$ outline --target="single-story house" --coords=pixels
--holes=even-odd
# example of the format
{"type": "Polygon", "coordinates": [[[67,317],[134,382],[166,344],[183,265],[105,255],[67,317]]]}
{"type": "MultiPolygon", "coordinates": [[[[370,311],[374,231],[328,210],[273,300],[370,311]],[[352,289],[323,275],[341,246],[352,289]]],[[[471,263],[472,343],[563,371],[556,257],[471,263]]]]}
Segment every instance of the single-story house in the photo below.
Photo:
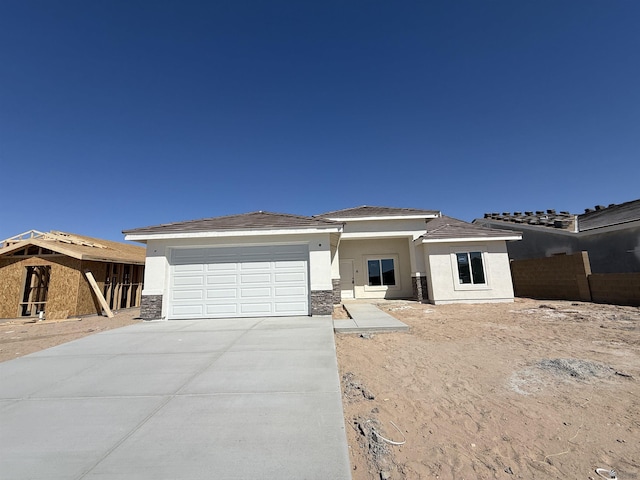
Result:
{"type": "Polygon", "coordinates": [[[90,272],[109,308],[114,310],[140,306],[145,259],[145,247],[55,231],[45,233],[32,230],[0,242],[0,318],[34,317],[43,312],[47,319],[59,319],[83,315],[101,314],[102,308],[85,272],[90,272]]]}
{"type": "Polygon", "coordinates": [[[509,257],[514,260],[521,260],[539,258],[562,254],[571,254],[584,251],[588,252],[592,273],[625,273],[640,272],[640,199],[632,201],[606,206],[599,205],[594,208],[587,208],[584,213],[578,215],[563,211],[550,210],[485,213],[484,218],[473,220],[475,225],[503,230],[517,230],[523,234],[522,242],[508,244],[509,257]]]}
{"type": "Polygon", "coordinates": [[[436,304],[463,302],[493,302],[514,301],[506,242],[521,239],[520,233],[484,228],[442,215],[439,211],[401,208],[363,206],[323,214],[311,217],[262,211],[124,230],[126,240],[147,243],[147,253],[144,289],[142,293],[141,317],[148,319],[173,319],[331,314],[334,306],[344,299],[373,298],[411,298],[436,304]]]}

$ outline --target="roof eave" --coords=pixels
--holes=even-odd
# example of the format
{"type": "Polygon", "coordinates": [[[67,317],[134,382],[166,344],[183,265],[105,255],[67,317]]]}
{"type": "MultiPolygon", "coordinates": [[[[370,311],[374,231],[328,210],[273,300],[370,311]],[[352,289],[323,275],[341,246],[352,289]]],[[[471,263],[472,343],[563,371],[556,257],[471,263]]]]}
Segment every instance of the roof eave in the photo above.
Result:
{"type": "Polygon", "coordinates": [[[286,235],[324,233],[342,233],[343,229],[343,225],[329,225],[325,226],[302,227],[292,228],[276,228],[229,230],[212,230],[181,232],[139,232],[131,231],[131,233],[123,232],[127,241],[145,242],[149,240],[179,239],[196,238],[235,237],[261,236],[268,235],[286,235]]]}
{"type": "Polygon", "coordinates": [[[329,220],[341,222],[368,221],[398,220],[411,220],[430,219],[437,218],[440,216],[436,213],[432,214],[410,215],[394,215],[382,216],[350,217],[331,217],[333,216],[323,217],[329,220]]]}
{"type": "Polygon", "coordinates": [[[456,243],[486,241],[513,241],[522,240],[522,235],[509,235],[507,236],[502,236],[498,237],[492,236],[485,237],[481,236],[476,237],[440,238],[435,239],[429,238],[420,237],[420,243],[456,243]]]}

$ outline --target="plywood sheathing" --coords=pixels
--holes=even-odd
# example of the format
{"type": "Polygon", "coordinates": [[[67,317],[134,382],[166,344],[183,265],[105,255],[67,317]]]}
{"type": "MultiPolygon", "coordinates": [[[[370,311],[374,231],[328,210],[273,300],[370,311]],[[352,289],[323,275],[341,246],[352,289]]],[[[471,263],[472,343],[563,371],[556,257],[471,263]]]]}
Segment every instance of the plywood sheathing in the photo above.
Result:
{"type": "MultiPolygon", "coordinates": [[[[76,308],[76,315],[101,314],[102,308],[94,294],[88,281],[84,275],[82,275],[79,287],[76,308]]],[[[108,264],[102,262],[86,261],[81,262],[81,271],[87,270],[91,271],[102,293],[104,293],[104,282],[106,275],[108,264]]]]}
{"type": "Polygon", "coordinates": [[[81,261],[77,259],[63,256],[52,260],[51,275],[47,305],[45,310],[47,319],[63,319],[69,316],[74,316],[78,314],[76,307],[78,300],[78,293],[81,273],[80,269],[81,265],[81,261]]]}
{"type": "Polygon", "coordinates": [[[14,318],[19,316],[19,308],[20,296],[24,280],[24,273],[25,269],[22,262],[19,258],[0,258],[0,318],[14,318]]]}

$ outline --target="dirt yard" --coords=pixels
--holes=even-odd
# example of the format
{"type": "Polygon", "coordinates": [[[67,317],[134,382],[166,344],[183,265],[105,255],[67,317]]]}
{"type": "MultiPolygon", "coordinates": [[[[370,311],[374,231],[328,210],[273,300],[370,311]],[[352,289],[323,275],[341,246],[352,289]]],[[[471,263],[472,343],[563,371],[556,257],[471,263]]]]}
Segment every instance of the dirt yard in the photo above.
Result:
{"type": "MultiPolygon", "coordinates": [[[[385,479],[593,479],[614,477],[596,474],[596,468],[615,469],[618,480],[640,479],[640,309],[583,303],[519,299],[511,304],[430,306],[407,301],[385,301],[378,306],[412,327],[409,332],[367,335],[347,334],[335,336],[343,387],[344,407],[354,480],[385,479]]],[[[136,323],[139,309],[120,311],[113,319],[95,316],[59,321],[0,320],[0,362],[108,329],[136,323]]]]}
{"type": "Polygon", "coordinates": [[[22,318],[11,320],[0,320],[0,362],[9,360],[47,348],[74,340],[93,333],[120,327],[141,321],[136,319],[139,315],[139,308],[118,311],[113,318],[109,318],[101,316],[93,316],[62,320],[48,320],[40,321],[36,319],[22,318]]]}
{"type": "Polygon", "coordinates": [[[354,480],[375,479],[585,479],[616,478],[608,471],[615,469],[618,480],[640,479],[640,309],[572,302],[519,299],[510,304],[458,305],[430,306],[407,301],[386,301],[378,306],[410,326],[410,332],[367,335],[343,334],[335,336],[343,387],[343,401],[354,480]]]}

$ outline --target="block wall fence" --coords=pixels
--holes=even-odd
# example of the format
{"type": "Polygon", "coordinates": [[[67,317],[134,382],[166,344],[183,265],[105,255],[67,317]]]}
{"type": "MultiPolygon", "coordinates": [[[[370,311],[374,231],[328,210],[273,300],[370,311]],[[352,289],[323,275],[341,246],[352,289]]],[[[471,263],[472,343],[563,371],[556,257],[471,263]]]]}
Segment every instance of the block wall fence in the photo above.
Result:
{"type": "Polygon", "coordinates": [[[569,255],[560,255],[535,259],[515,260],[510,263],[515,295],[519,297],[525,297],[541,299],[553,299],[585,301],[623,305],[640,306],[640,273],[618,273],[592,274],[587,251],[569,255]]]}

